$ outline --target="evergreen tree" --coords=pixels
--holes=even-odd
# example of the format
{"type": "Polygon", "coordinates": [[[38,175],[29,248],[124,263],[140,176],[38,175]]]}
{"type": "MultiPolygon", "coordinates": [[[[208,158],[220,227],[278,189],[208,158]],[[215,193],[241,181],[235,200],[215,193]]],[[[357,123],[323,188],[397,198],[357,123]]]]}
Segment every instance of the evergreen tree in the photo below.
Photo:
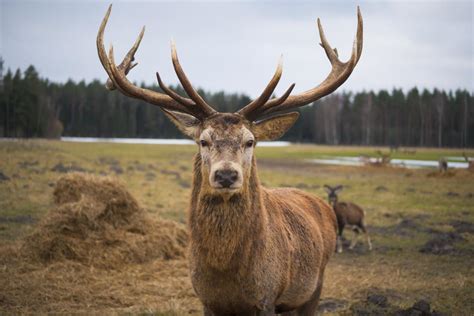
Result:
{"type": "MultiPolygon", "coordinates": [[[[296,142],[310,142],[324,144],[407,146],[435,146],[474,147],[474,95],[466,90],[446,91],[424,89],[420,92],[416,87],[405,93],[400,89],[352,93],[334,93],[310,105],[299,109],[301,116],[292,129],[285,135],[284,139],[296,142]]],[[[179,138],[184,137],[165,116],[159,107],[150,105],[142,101],[127,97],[118,92],[107,91],[102,82],[96,80],[88,83],[69,80],[64,84],[53,83],[41,78],[34,67],[30,66],[24,72],[8,70],[3,79],[3,88],[0,93],[0,137],[46,137],[73,136],[106,137],[179,138]]],[[[248,96],[241,94],[230,94],[222,91],[213,93],[198,89],[199,93],[220,112],[234,112],[252,101],[248,96]]],[[[172,88],[181,95],[187,96],[180,85],[172,88]]],[[[140,84],[144,88],[161,91],[156,85],[150,87],[140,84]]]]}

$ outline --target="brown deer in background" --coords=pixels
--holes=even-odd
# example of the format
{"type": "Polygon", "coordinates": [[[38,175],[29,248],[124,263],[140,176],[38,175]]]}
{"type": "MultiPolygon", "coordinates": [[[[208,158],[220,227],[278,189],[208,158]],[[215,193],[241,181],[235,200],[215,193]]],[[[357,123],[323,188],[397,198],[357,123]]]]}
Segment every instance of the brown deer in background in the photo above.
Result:
{"type": "Polygon", "coordinates": [[[331,73],[319,86],[297,95],[290,96],[294,84],[279,98],[270,99],[282,73],[281,62],[269,83],[260,96],[236,113],[218,113],[194,89],[181,67],[174,45],[172,45],[172,61],[178,77],[189,98],[181,96],[166,86],[157,73],[158,83],[164,93],[137,87],[126,78],[126,74],[134,67],[134,55],[143,36],[143,29],[137,40],[120,65],[116,65],[112,46],[107,56],[103,43],[104,30],[111,11],[110,6],[98,31],[97,46],[100,60],[109,77],[107,88],[117,90],[130,97],[140,99],[160,107],[171,121],[186,135],[195,140],[199,150],[194,159],[193,184],[189,213],[190,247],[189,257],[192,282],[196,293],[203,304],[205,315],[272,315],[276,313],[283,313],[314,316],[321,292],[325,267],[335,249],[336,235],[336,217],[330,206],[322,199],[295,189],[267,189],[260,184],[254,150],[257,141],[278,139],[291,127],[298,117],[298,113],[288,111],[313,102],[337,89],[349,77],[361,56],[363,31],[361,14],[358,9],[358,27],[351,57],[348,62],[343,63],[338,58],[337,50],[330,47],[318,19],[318,26],[322,45],[332,65],[331,73]]]}
{"type": "Polygon", "coordinates": [[[328,185],[324,185],[326,191],[328,195],[328,200],[335,212],[337,220],[338,226],[337,248],[337,252],[341,253],[343,249],[342,244],[342,236],[345,226],[351,226],[354,232],[354,234],[349,248],[352,249],[355,247],[360,229],[366,236],[369,250],[372,250],[372,244],[365,223],[365,213],[361,207],[353,203],[345,202],[338,202],[338,192],[342,190],[344,186],[340,185],[333,187],[328,185]]]}
{"type": "Polygon", "coordinates": [[[438,161],[438,169],[440,173],[446,173],[448,169],[448,162],[446,158],[442,157],[440,157],[438,161]]]}

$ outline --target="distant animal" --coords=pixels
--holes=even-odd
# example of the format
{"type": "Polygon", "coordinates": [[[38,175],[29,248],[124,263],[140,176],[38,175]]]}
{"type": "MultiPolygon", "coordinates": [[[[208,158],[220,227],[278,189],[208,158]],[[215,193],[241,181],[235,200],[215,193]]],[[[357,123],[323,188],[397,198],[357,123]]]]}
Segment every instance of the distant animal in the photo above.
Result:
{"type": "Polygon", "coordinates": [[[338,193],[343,189],[342,185],[332,187],[328,185],[323,185],[328,195],[328,200],[331,205],[332,206],[337,218],[338,227],[337,246],[337,252],[341,253],[343,249],[342,244],[342,237],[345,226],[351,226],[354,232],[354,234],[349,249],[353,249],[357,242],[360,229],[365,234],[369,250],[372,250],[372,243],[365,224],[365,213],[363,209],[356,204],[348,202],[338,202],[338,193]]]}
{"type": "Polygon", "coordinates": [[[447,160],[443,157],[440,157],[438,161],[438,168],[440,173],[442,173],[447,172],[448,168],[448,164],[447,160]]]}
{"type": "Polygon", "coordinates": [[[193,183],[189,214],[190,244],[189,262],[194,290],[204,306],[204,315],[273,315],[280,312],[289,315],[315,315],[323,284],[323,276],[326,265],[336,246],[337,219],[330,206],[322,199],[296,189],[267,189],[260,184],[254,150],[257,141],[279,139],[294,123],[300,114],[290,110],[313,102],[334,91],[349,77],[361,56],[363,31],[362,18],[358,9],[358,29],[351,57],[347,63],[340,62],[336,49],[330,48],[318,19],[318,24],[322,46],[332,65],[332,70],[328,76],[319,86],[299,94],[290,96],[294,84],[280,98],[271,98],[282,73],[281,64],[260,96],[236,113],[219,113],[210,106],[191,85],[179,62],[175,48],[172,44],[172,61],[178,77],[189,98],[180,95],[165,85],[157,73],[158,82],[162,92],[142,88],[135,85],[126,78],[127,73],[135,66],[134,55],[143,36],[143,31],[120,65],[116,65],[112,46],[107,56],[103,43],[104,30],[111,11],[110,6],[98,31],[97,46],[100,60],[109,77],[107,84],[108,89],[116,89],[127,96],[139,99],[160,107],[169,119],[186,135],[195,141],[199,149],[194,159],[193,183]]]}
{"type": "Polygon", "coordinates": [[[381,150],[377,150],[376,152],[379,156],[376,160],[376,161],[371,164],[373,165],[380,166],[384,166],[389,164],[391,160],[391,152],[387,153],[383,153],[381,150]]]}

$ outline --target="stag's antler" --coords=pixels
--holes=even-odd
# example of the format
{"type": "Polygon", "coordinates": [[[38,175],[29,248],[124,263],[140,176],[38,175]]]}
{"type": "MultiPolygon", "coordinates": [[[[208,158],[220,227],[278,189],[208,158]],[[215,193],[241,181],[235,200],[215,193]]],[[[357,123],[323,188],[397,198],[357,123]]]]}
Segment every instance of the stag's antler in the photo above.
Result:
{"type": "MultiPolygon", "coordinates": [[[[274,75],[260,96],[237,112],[252,121],[254,119],[253,115],[257,113],[259,109],[265,105],[273,93],[281,77],[282,73],[282,58],[280,58],[277,68],[274,75]]],[[[283,103],[289,96],[295,86],[294,82],[281,97],[271,100],[277,105],[283,103]]]]}
{"type": "MultiPolygon", "coordinates": [[[[358,24],[356,36],[354,43],[351,57],[346,63],[339,61],[337,49],[332,49],[326,38],[319,17],[317,21],[321,41],[321,45],[324,49],[329,60],[332,66],[332,70],[323,82],[314,88],[297,95],[288,96],[294,86],[293,84],[279,99],[272,99],[268,101],[268,96],[265,100],[265,91],[260,98],[254,101],[242,109],[238,112],[253,121],[259,117],[282,112],[308,104],[317,100],[329,94],[334,91],[346,81],[352,72],[360,58],[362,52],[363,42],[363,22],[359,7],[357,8],[358,24]]],[[[270,95],[281,77],[281,71],[280,66],[275,75],[270,82],[265,90],[266,91],[271,89],[270,95]]]]}
{"type": "Polygon", "coordinates": [[[143,28],[134,44],[118,67],[116,66],[112,45],[109,51],[109,55],[107,56],[103,42],[103,37],[106,25],[112,9],[112,5],[110,5],[104,18],[100,26],[97,38],[97,46],[99,58],[109,77],[105,86],[110,90],[118,89],[124,94],[128,96],[143,100],[154,105],[160,106],[164,110],[171,110],[189,114],[201,119],[205,118],[215,112],[202,98],[194,89],[185,74],[179,62],[174,44],[172,46],[172,54],[173,64],[178,77],[186,92],[192,99],[182,97],[164,85],[158,73],[157,78],[160,86],[166,94],[161,93],[151,90],[138,87],[131,83],[126,77],[129,71],[137,65],[137,63],[133,63],[135,54],[142,39],[145,28],[143,28]]]}
{"type": "MultiPolygon", "coordinates": [[[[97,37],[97,47],[100,60],[109,77],[105,86],[110,90],[118,89],[125,95],[136,98],[161,107],[164,111],[171,110],[189,114],[201,120],[216,112],[211,106],[207,104],[192,86],[180,65],[174,43],[172,43],[171,49],[173,65],[179,79],[184,89],[190,98],[183,97],[165,85],[157,71],[156,75],[159,85],[165,94],[151,90],[138,87],[131,83],[126,76],[131,69],[135,67],[138,63],[133,63],[135,54],[143,37],[145,28],[143,28],[134,44],[118,67],[116,66],[112,45],[108,56],[105,50],[103,42],[103,37],[106,25],[111,12],[112,5],[110,5],[99,29],[97,37]]],[[[331,48],[325,36],[320,20],[317,21],[322,45],[332,66],[332,70],[324,81],[316,87],[300,94],[290,96],[295,84],[291,85],[281,97],[270,99],[271,96],[281,77],[282,71],[282,64],[280,60],[274,75],[260,96],[237,112],[252,122],[262,116],[282,112],[311,103],[332,92],[345,82],[352,72],[361,55],[363,40],[363,23],[361,14],[358,7],[358,25],[356,38],[354,42],[351,58],[345,64],[339,60],[337,50],[331,48]]]]}

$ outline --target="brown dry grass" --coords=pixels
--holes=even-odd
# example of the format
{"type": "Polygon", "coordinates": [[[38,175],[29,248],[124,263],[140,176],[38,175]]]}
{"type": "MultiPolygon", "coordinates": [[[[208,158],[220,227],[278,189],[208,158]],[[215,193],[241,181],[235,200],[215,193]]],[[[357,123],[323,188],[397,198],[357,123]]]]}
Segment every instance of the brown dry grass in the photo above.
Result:
{"type": "Polygon", "coordinates": [[[185,260],[187,233],[180,223],[169,221],[152,219],[117,179],[79,174],[69,174],[59,179],[54,192],[55,207],[46,215],[33,232],[17,243],[1,249],[0,289],[2,288],[0,311],[9,313],[40,312],[97,312],[113,308],[125,311],[140,312],[140,305],[155,310],[179,310],[186,305],[186,312],[194,311],[189,307],[197,304],[189,280],[185,260]]]}
{"type": "Polygon", "coordinates": [[[183,227],[175,222],[152,219],[138,204],[134,197],[115,179],[79,174],[69,174],[59,179],[53,194],[56,207],[48,213],[32,234],[26,237],[21,246],[21,252],[31,260],[45,262],[68,260],[77,261],[91,266],[107,268],[120,267],[125,264],[136,263],[144,263],[158,259],[175,259],[184,257],[187,240],[187,233],[183,227]]]}
{"type": "MultiPolygon", "coordinates": [[[[114,174],[113,165],[124,169],[115,175],[138,200],[151,222],[162,223],[161,217],[184,224],[190,191],[192,157],[196,150],[194,146],[160,146],[113,144],[85,144],[41,141],[0,143],[0,170],[12,179],[0,183],[0,314],[45,313],[80,314],[149,314],[168,315],[201,314],[201,305],[193,293],[185,257],[165,261],[162,254],[156,253],[157,259],[143,261],[141,252],[123,255],[131,249],[137,249],[128,237],[127,227],[143,227],[143,221],[134,221],[117,208],[97,226],[96,220],[103,211],[104,201],[112,209],[121,203],[108,203],[115,194],[135,210],[132,198],[122,191],[102,188],[98,197],[87,185],[78,191],[87,192],[58,206],[53,200],[59,173],[52,169],[58,164],[79,166],[93,174],[114,174]],[[26,257],[18,248],[43,225],[52,212],[70,204],[79,210],[85,202],[95,204],[77,229],[91,237],[80,242],[89,242],[88,247],[74,248],[82,244],[61,241],[78,253],[77,257],[104,255],[98,250],[88,250],[94,247],[93,238],[111,256],[98,261],[68,259],[63,252],[50,251],[52,259],[42,259],[38,254],[26,257]],[[106,226],[114,227],[115,220],[118,229],[106,245],[100,242],[110,234],[99,233],[106,226]],[[111,268],[105,268],[103,262],[115,262],[111,268]]],[[[429,169],[411,170],[402,168],[376,167],[323,166],[308,163],[302,160],[328,154],[339,155],[357,155],[361,152],[373,153],[374,149],[357,147],[291,146],[286,148],[259,148],[257,152],[261,179],[268,187],[294,186],[325,198],[323,184],[343,184],[345,188],[341,196],[343,200],[356,202],[365,208],[375,250],[369,253],[361,242],[359,251],[334,254],[328,265],[322,299],[335,298],[346,301],[346,307],[330,315],[347,315],[350,304],[364,300],[368,292],[385,293],[394,304],[406,307],[423,298],[431,302],[432,307],[449,315],[474,315],[474,280],[472,272],[474,253],[474,233],[460,232],[465,241],[457,242],[453,254],[439,255],[420,253],[419,249],[437,234],[429,231],[456,232],[453,220],[474,224],[474,173],[464,170],[450,170],[446,175],[432,174],[429,169]],[[392,230],[404,220],[415,222],[415,226],[401,232],[392,230]]],[[[456,150],[417,149],[417,155],[435,159],[440,155],[457,156],[456,150]]],[[[69,188],[62,187],[64,195],[69,188]]],[[[350,239],[351,231],[344,233],[350,239]]]]}

